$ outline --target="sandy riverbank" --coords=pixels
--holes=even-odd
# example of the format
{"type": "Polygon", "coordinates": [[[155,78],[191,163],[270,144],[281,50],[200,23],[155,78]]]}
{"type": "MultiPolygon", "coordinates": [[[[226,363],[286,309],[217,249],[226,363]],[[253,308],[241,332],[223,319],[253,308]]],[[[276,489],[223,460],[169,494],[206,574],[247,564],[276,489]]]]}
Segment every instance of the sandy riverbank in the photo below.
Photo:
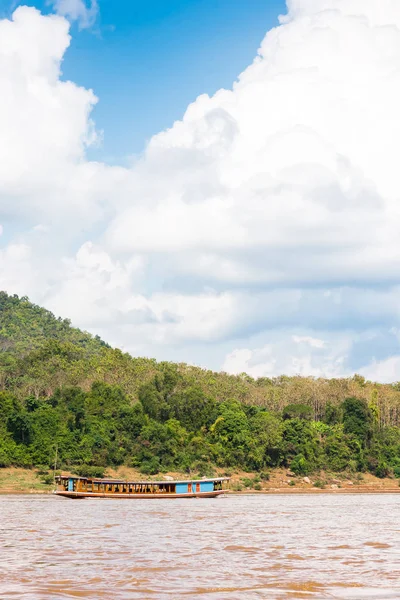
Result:
{"type": "MultiPolygon", "coordinates": [[[[271,471],[268,479],[262,479],[258,474],[241,472],[229,473],[222,471],[216,474],[220,476],[231,475],[230,494],[313,494],[328,493],[332,494],[349,493],[400,493],[399,480],[387,478],[379,479],[369,474],[336,474],[323,472],[306,477],[296,476],[288,470],[279,469],[271,471]]],[[[52,484],[44,483],[44,476],[34,470],[11,468],[2,468],[0,472],[0,494],[50,494],[53,488],[52,484]]],[[[137,471],[126,467],[121,467],[115,470],[109,468],[106,473],[108,477],[133,480],[141,480],[148,479],[137,471]]],[[[152,477],[151,479],[178,478],[188,479],[190,475],[175,472],[152,477]]]]}

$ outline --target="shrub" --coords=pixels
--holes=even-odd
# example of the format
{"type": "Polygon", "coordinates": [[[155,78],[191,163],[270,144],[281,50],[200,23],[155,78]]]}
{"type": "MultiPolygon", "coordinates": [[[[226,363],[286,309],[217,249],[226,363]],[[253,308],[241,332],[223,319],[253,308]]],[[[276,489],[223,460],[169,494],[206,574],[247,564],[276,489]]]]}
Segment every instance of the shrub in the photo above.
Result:
{"type": "Polygon", "coordinates": [[[0,449],[0,468],[6,468],[10,466],[11,466],[11,461],[6,451],[1,448],[0,449]]]}
{"type": "Polygon", "coordinates": [[[105,469],[104,467],[85,465],[79,465],[81,466],[75,467],[74,471],[77,475],[81,477],[98,478],[104,478],[105,469]]]}
{"type": "Polygon", "coordinates": [[[158,458],[154,457],[149,460],[143,462],[140,468],[140,472],[143,474],[148,475],[154,475],[160,472],[160,462],[158,458]]]}
{"type": "Polygon", "coordinates": [[[49,469],[47,466],[43,465],[38,465],[37,468],[37,474],[41,476],[47,475],[49,471],[49,469]]]}
{"type": "Polygon", "coordinates": [[[46,474],[41,477],[41,482],[47,485],[49,485],[53,484],[54,480],[54,478],[52,474],[46,474]]]}
{"type": "Polygon", "coordinates": [[[260,483],[255,483],[254,486],[254,490],[261,491],[262,489],[262,487],[260,483]]]}
{"type": "Polygon", "coordinates": [[[242,491],[243,489],[242,485],[240,483],[237,483],[233,484],[231,489],[234,491],[242,491]]]}
{"type": "Polygon", "coordinates": [[[290,465],[290,469],[297,475],[306,475],[311,471],[310,466],[304,455],[300,454],[299,453],[292,461],[290,465]]]}
{"type": "Polygon", "coordinates": [[[323,489],[325,488],[325,482],[319,479],[315,481],[313,485],[318,488],[323,489]]]}
{"type": "Polygon", "coordinates": [[[351,473],[355,473],[357,470],[359,466],[356,460],[350,460],[348,463],[348,469],[351,473]]]}
{"type": "MultiPolygon", "coordinates": [[[[196,463],[195,463],[193,469],[197,472],[200,477],[214,477],[215,473],[214,471],[214,467],[208,463],[204,461],[200,461],[196,463]]],[[[227,475],[225,476],[229,476],[231,475],[227,475]]]]}
{"type": "Polygon", "coordinates": [[[244,487],[248,488],[252,488],[254,483],[252,479],[250,478],[242,478],[241,480],[244,486],[244,487]]]}
{"type": "Polygon", "coordinates": [[[377,466],[375,470],[375,475],[380,478],[384,478],[389,476],[390,474],[390,468],[388,464],[384,461],[379,461],[377,466]]]}

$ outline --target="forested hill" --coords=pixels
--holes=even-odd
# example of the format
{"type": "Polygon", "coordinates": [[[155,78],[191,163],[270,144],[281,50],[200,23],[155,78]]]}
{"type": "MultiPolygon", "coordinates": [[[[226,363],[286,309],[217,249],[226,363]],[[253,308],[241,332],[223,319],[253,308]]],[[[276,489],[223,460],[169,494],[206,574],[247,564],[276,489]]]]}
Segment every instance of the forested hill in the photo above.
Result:
{"type": "MultiPolygon", "coordinates": [[[[0,291],[0,389],[8,389],[20,397],[32,396],[49,397],[59,386],[76,385],[88,391],[94,381],[99,381],[119,386],[133,401],[137,399],[140,387],[164,369],[165,363],[157,363],[154,359],[132,357],[128,354],[112,348],[98,337],[73,327],[68,319],[57,318],[50,312],[30,302],[27,297],[10,296],[0,291]]],[[[179,385],[182,389],[195,386],[218,401],[233,399],[252,405],[263,406],[280,412],[288,404],[299,403],[311,406],[316,419],[323,416],[326,404],[338,405],[348,397],[358,397],[377,404],[382,425],[400,424],[400,384],[385,385],[368,382],[359,375],[346,379],[317,379],[310,377],[288,377],[284,375],[272,379],[266,378],[254,379],[244,373],[237,376],[214,372],[183,364],[174,364],[174,368],[180,373],[179,385]]]]}
{"type": "Polygon", "coordinates": [[[11,296],[0,290],[0,351],[6,351],[21,356],[32,350],[42,347],[47,342],[51,341],[68,342],[97,354],[101,347],[109,346],[97,336],[96,337],[71,326],[69,319],[56,318],[51,312],[32,303],[25,297],[11,296]]]}
{"type": "Polygon", "coordinates": [[[276,466],[288,466],[299,473],[305,473],[321,468],[334,470],[369,470],[378,474],[400,473],[400,386],[376,384],[356,375],[352,378],[331,380],[296,377],[261,378],[256,380],[245,374],[237,376],[214,372],[187,365],[156,361],[149,358],[136,358],[110,347],[100,339],[72,327],[68,320],[63,320],[23,298],[0,292],[0,466],[14,465],[21,466],[48,465],[53,459],[56,445],[61,465],[77,468],[126,464],[140,467],[146,474],[168,469],[197,469],[199,473],[213,467],[231,467],[258,470],[276,466]]]}

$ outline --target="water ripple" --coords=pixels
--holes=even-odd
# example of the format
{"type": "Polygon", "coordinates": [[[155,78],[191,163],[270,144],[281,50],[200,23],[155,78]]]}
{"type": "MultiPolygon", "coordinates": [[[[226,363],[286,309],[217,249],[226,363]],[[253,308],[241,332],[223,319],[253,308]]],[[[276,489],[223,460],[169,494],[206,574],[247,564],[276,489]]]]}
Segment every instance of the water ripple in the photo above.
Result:
{"type": "Polygon", "coordinates": [[[131,600],[191,598],[225,598],[233,600],[308,598],[321,599],[379,599],[400,597],[400,541],[399,536],[400,504],[396,495],[328,496],[230,496],[216,500],[178,500],[166,503],[162,500],[134,500],[128,503],[116,500],[87,500],[79,503],[48,496],[0,496],[0,599],[42,600],[70,598],[131,600]]]}

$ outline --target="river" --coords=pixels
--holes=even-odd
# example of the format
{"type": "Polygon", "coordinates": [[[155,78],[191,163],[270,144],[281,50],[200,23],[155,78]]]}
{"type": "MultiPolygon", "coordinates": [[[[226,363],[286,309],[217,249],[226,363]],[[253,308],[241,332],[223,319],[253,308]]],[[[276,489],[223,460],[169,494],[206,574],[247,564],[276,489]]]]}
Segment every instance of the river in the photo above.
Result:
{"type": "Polygon", "coordinates": [[[400,497],[396,495],[280,495],[229,496],[216,499],[172,500],[87,500],[75,501],[49,496],[0,496],[0,599],[42,600],[64,598],[167,600],[182,598],[245,600],[306,598],[311,599],[361,599],[400,598],[400,497]]]}

